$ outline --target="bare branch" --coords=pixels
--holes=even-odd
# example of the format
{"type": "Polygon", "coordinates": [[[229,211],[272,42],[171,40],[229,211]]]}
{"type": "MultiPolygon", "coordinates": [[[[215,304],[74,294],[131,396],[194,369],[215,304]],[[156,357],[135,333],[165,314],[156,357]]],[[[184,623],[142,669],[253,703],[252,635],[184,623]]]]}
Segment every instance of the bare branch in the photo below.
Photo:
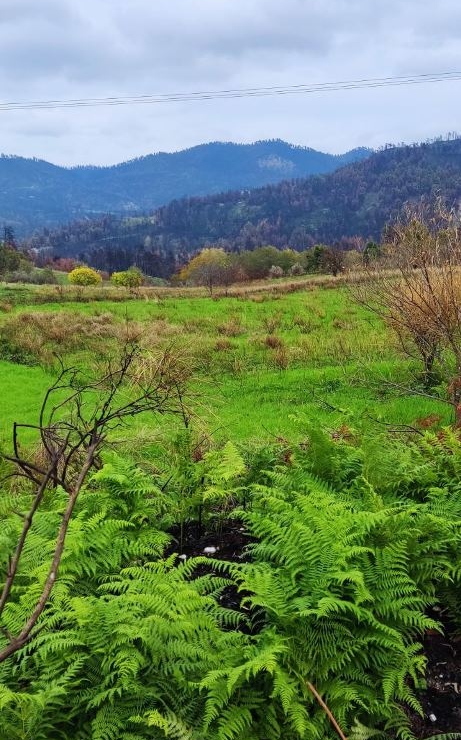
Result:
{"type": "Polygon", "coordinates": [[[0,632],[7,637],[7,643],[0,651],[0,663],[23,647],[34,634],[56,581],[64,550],[67,532],[77,501],[91,469],[100,467],[100,453],[109,432],[125,422],[129,418],[148,412],[177,414],[188,421],[184,399],[184,390],[188,375],[184,365],[178,364],[169,350],[157,361],[143,359],[138,346],[130,342],[125,345],[116,367],[109,363],[107,372],[92,382],[82,382],[77,368],[65,368],[62,364],[57,380],[47,389],[39,411],[39,422],[37,426],[15,424],[13,430],[13,455],[4,458],[16,466],[16,475],[30,481],[34,487],[31,506],[24,516],[22,529],[14,552],[8,563],[6,579],[0,598],[0,617],[11,595],[28,534],[44,496],[49,487],[61,486],[68,494],[68,500],[57,532],[54,552],[47,576],[35,606],[16,636],[9,635],[5,627],[0,624],[0,632]],[[17,431],[23,428],[30,428],[37,431],[41,445],[41,452],[46,462],[45,466],[22,455],[17,431]],[[54,403],[55,394],[65,392],[64,399],[54,403]]]}
{"type": "Polygon", "coordinates": [[[368,268],[368,282],[351,287],[356,300],[382,318],[395,333],[404,352],[411,357],[418,357],[422,363],[425,388],[431,388],[438,377],[444,377],[455,412],[455,424],[461,426],[461,248],[460,213],[447,209],[439,199],[433,204],[407,208],[403,218],[388,228],[382,259],[374,261],[368,268]]]}

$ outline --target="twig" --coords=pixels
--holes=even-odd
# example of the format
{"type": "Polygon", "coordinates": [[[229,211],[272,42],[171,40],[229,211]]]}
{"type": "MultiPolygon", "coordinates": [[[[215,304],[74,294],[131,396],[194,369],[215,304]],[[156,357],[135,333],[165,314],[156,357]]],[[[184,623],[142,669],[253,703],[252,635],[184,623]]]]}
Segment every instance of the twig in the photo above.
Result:
{"type": "Polygon", "coordinates": [[[331,711],[316,689],[310,681],[305,681],[307,686],[315,698],[326,714],[329,719],[331,723],[341,740],[347,740],[339,725],[331,711]]]}

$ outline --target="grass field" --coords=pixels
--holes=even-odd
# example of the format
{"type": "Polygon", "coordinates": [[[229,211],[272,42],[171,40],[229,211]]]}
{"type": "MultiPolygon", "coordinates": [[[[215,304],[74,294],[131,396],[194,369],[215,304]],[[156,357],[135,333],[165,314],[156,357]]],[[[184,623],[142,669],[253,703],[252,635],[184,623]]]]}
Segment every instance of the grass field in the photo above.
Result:
{"type": "MultiPolygon", "coordinates": [[[[300,438],[308,423],[319,423],[333,430],[345,424],[355,426],[383,424],[391,426],[418,424],[417,420],[436,413],[441,424],[449,422],[449,408],[433,399],[407,392],[415,384],[412,365],[401,354],[391,333],[378,319],[355,304],[346,286],[327,282],[305,281],[263,286],[212,299],[200,291],[143,290],[138,296],[97,289],[97,300],[91,301],[91,290],[80,294],[43,287],[7,286],[0,288],[0,393],[1,400],[0,441],[6,445],[13,422],[33,423],[42,397],[55,372],[57,352],[67,364],[88,365],[116,348],[126,335],[135,336],[152,352],[168,347],[185,355],[193,370],[192,388],[198,425],[217,439],[270,439],[276,437],[300,438]]],[[[31,438],[26,431],[25,443],[31,438]]]]}

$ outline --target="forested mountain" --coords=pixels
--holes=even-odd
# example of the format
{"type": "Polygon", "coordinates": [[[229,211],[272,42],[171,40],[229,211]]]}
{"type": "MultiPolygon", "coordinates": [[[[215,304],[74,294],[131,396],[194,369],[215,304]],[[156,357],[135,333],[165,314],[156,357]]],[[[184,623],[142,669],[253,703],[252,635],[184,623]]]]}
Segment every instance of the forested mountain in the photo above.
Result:
{"type": "Polygon", "coordinates": [[[35,229],[53,226],[84,217],[92,217],[109,213],[132,213],[151,210],[172,200],[183,196],[202,195],[238,188],[251,188],[280,181],[289,177],[303,177],[313,174],[330,172],[347,163],[362,159],[370,154],[370,149],[356,149],[342,155],[330,155],[308,148],[291,145],[278,139],[246,145],[227,143],[209,143],[178,152],[153,154],[110,167],[89,166],[69,168],[59,167],[41,160],[6,156],[0,157],[0,224],[5,221],[20,236],[32,233],[35,229]]]}
{"type": "Polygon", "coordinates": [[[383,226],[408,201],[439,194],[452,203],[461,199],[461,139],[456,139],[402,147],[389,147],[360,162],[353,163],[327,175],[287,181],[253,190],[236,191],[205,197],[176,200],[145,217],[121,219],[111,217],[73,224],[29,241],[29,246],[48,250],[57,255],[78,257],[100,269],[113,270],[123,269],[135,263],[149,275],[167,276],[192,253],[205,245],[216,244],[231,250],[250,249],[265,244],[303,249],[317,242],[336,243],[355,237],[379,239],[383,226]]]}

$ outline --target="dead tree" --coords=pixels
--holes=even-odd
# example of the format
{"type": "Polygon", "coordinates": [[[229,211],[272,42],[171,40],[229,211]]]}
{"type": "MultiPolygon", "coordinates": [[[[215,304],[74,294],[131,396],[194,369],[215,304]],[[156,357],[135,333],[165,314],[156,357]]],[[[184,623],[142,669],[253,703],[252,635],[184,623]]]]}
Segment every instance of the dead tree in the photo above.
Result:
{"type": "Polygon", "coordinates": [[[405,353],[422,362],[424,383],[429,389],[434,382],[437,368],[446,379],[447,396],[454,409],[455,426],[461,426],[461,226],[459,214],[447,208],[439,201],[431,206],[422,204],[417,208],[407,208],[402,219],[387,228],[381,258],[369,262],[367,269],[367,281],[352,288],[355,299],[381,317],[395,332],[405,353]]]}
{"type": "Polygon", "coordinates": [[[179,414],[187,425],[189,413],[184,401],[185,386],[190,373],[187,363],[182,362],[169,350],[157,359],[142,353],[137,345],[127,343],[115,365],[109,362],[105,372],[95,380],[86,380],[79,369],[62,367],[57,378],[47,391],[41,406],[37,425],[13,424],[13,454],[3,456],[13,467],[12,475],[25,479],[32,487],[30,508],[23,516],[22,529],[15,549],[6,565],[6,575],[0,597],[0,629],[6,639],[6,645],[0,649],[0,663],[24,646],[33,636],[57,578],[68,529],[76,503],[91,470],[101,465],[100,455],[110,433],[129,419],[140,414],[179,414]],[[58,527],[54,551],[42,590],[31,613],[16,635],[11,635],[1,625],[2,613],[11,596],[25,544],[35,516],[47,491],[59,486],[67,493],[67,502],[58,527]],[[36,430],[40,442],[39,455],[26,456],[20,444],[20,431],[25,428],[36,430]]]}

